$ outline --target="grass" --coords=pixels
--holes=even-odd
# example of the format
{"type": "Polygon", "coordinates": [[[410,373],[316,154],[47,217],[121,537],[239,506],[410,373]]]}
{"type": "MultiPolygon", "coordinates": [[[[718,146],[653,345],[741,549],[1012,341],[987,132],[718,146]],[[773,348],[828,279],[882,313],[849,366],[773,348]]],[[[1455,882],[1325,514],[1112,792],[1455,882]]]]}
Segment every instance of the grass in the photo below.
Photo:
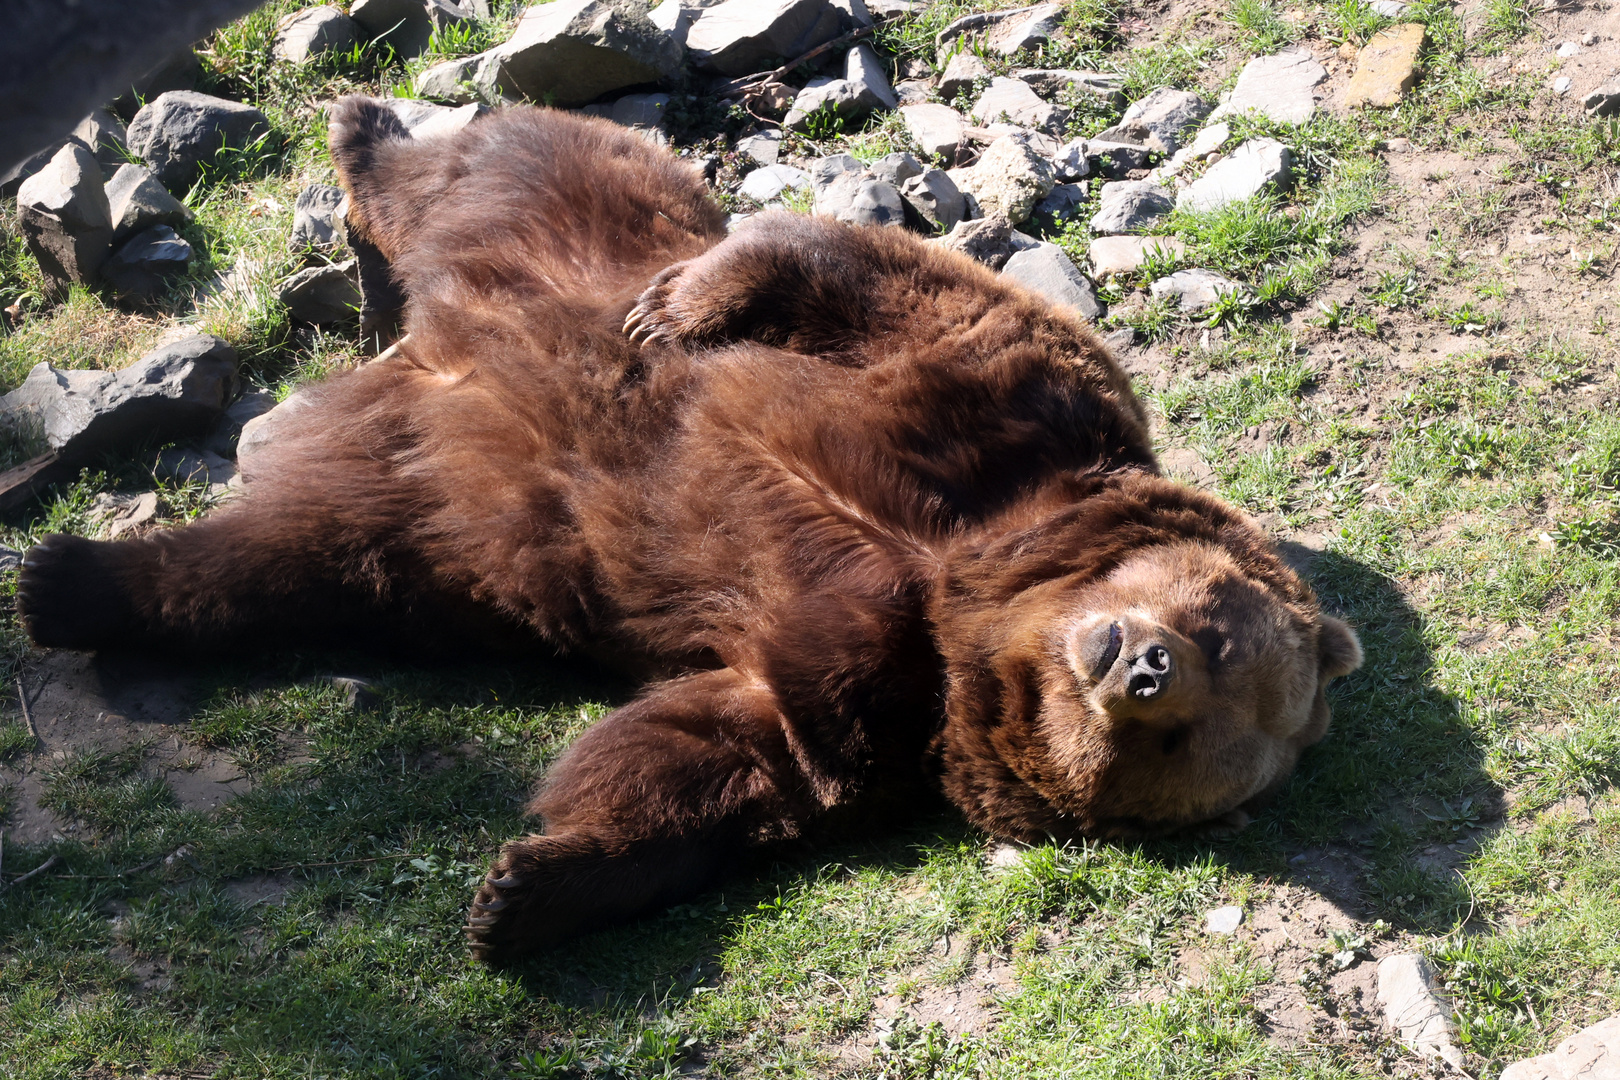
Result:
{"type": "MultiPolygon", "coordinates": [[[[1273,1039],[1261,1017],[1278,992],[1363,1024],[1335,983],[1396,948],[1427,952],[1456,1008],[1461,1043],[1483,1076],[1620,1007],[1620,662],[1620,422],[1609,324],[1567,312],[1582,289],[1607,289],[1615,217],[1606,174],[1620,159],[1620,124],[1564,120],[1535,104],[1532,76],[1485,77],[1478,62],[1523,47],[1531,23],[1519,5],[1489,2],[1471,35],[1449,6],[1424,0],[1408,14],[1430,27],[1423,80],[1402,107],[1289,127],[1242,117],[1233,138],[1282,138],[1297,157],[1291,188],[1210,214],[1175,213],[1161,227],[1189,244],[1185,262],[1236,277],[1255,299],[1194,320],[1141,298],[1140,286],[1178,267],[1163,260],[1108,288],[1118,320],[1154,339],[1153,368],[1138,381],[1165,449],[1197,454],[1219,492],[1312,549],[1300,556],[1323,602],[1360,628],[1368,664],[1334,688],[1335,728],[1251,828],[1229,839],[1033,847],[1005,866],[949,811],[926,805],[906,820],[779,852],[690,902],[499,974],[471,965],[457,935],[471,888],[500,842],[528,828],[518,808],[549,760],[635,688],[619,680],[546,666],[424,669],[300,652],[194,670],[194,708],[164,734],[248,777],[252,789],[211,814],[187,805],[184,763],[157,759],[158,735],[42,761],[22,724],[0,709],[0,815],[34,782],[74,829],[59,839],[4,842],[6,880],[58,857],[54,871],[0,894],[0,1058],[7,1076],[669,1077],[1406,1076],[1417,1066],[1369,1022],[1349,1036],[1273,1039]],[[1222,904],[1285,910],[1320,895],[1337,897],[1353,924],[1313,944],[1295,971],[1244,936],[1207,936],[1203,913],[1222,904]],[[1416,148],[1493,162],[1415,189],[1373,148],[1401,136],[1416,148]],[[1485,250],[1533,227],[1560,238],[1553,300],[1523,290],[1541,262],[1485,250]],[[374,678],[379,707],[354,712],[329,678],[335,667],[374,678]],[[946,1022],[987,1001],[995,1019],[962,1033],[946,1022]],[[1322,859],[1342,868],[1340,885],[1323,885],[1307,868],[1322,859]]],[[[205,88],[255,100],[272,120],[268,139],[231,155],[189,192],[196,275],[150,313],[131,313],[82,288],[52,307],[14,232],[0,233],[0,300],[24,314],[0,333],[0,380],[15,386],[34,363],[113,368],[138,355],[178,318],[231,340],[252,383],[282,393],[358,360],[354,341],[290,325],[272,286],[298,264],[284,246],[297,190],[332,178],[319,103],[346,92],[406,93],[416,71],[499,38],[515,4],[409,63],[367,47],[298,70],[268,60],[281,0],[207,42],[205,88]],[[206,296],[211,276],[250,267],[248,288],[206,296]]],[[[1248,58],[1290,42],[1359,44],[1387,23],[1360,0],[1290,6],[1235,0],[1199,20],[1132,30],[1139,11],[1097,1],[1067,8],[1067,45],[990,65],[997,74],[1025,62],[1118,71],[1132,99],[1162,84],[1218,95],[1248,58]]],[[[97,464],[0,530],[0,543],[19,548],[54,530],[94,535],[97,493],[153,489],[149,448],[97,464]]],[[[671,134],[694,152],[722,151],[747,120],[687,89],[670,102],[671,134]]],[[[865,161],[909,146],[893,115],[788,141],[789,153],[851,152],[865,161]]],[[[937,30],[980,5],[944,0],[874,35],[889,54],[934,63],[937,30]]],[[[13,681],[24,656],[11,574],[0,578],[0,661],[13,681]]],[[[198,485],[162,488],[167,520],[194,517],[211,499],[198,485]]],[[[1116,121],[1119,109],[1089,99],[1071,123],[1084,136],[1116,121]]],[[[1049,237],[1083,257],[1091,207],[1049,237]]]]}

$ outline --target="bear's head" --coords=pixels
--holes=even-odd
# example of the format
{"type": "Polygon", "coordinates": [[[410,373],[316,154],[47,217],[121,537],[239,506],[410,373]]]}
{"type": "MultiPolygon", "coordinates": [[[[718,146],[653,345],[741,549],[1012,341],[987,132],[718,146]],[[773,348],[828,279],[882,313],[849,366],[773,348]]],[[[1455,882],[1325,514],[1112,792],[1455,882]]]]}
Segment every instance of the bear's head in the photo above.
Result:
{"type": "Polygon", "coordinates": [[[953,553],[932,614],[948,668],[947,721],[937,744],[947,791],[972,819],[998,835],[1029,840],[1050,836],[1120,837],[1154,835],[1201,823],[1242,825],[1249,807],[1288,778],[1302,749],[1324,737],[1331,719],[1326,683],[1361,665],[1360,643],[1347,624],[1321,613],[1309,588],[1281,561],[1267,536],[1220,501],[1145,474],[1086,479],[1042,519],[953,553]]]}

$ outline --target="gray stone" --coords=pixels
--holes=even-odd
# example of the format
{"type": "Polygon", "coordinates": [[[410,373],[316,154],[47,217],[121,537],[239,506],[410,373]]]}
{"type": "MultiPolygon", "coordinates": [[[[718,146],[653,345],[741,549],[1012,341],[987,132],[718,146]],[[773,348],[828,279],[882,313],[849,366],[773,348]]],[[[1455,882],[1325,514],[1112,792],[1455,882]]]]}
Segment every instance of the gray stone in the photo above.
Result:
{"type": "Polygon", "coordinates": [[[690,26],[700,7],[696,4],[690,4],[681,0],[663,0],[649,10],[649,19],[658,27],[668,33],[684,47],[690,26]]]}
{"type": "Polygon", "coordinates": [[[1210,211],[1253,197],[1269,187],[1286,185],[1291,176],[1292,154],[1286,146],[1274,139],[1250,139],[1238,147],[1231,154],[1214,165],[1201,177],[1178,193],[1177,207],[1196,211],[1210,211]]]}
{"type": "Polygon", "coordinates": [[[1060,130],[1067,120],[1068,110],[1045,101],[1037,95],[1029,85],[1017,79],[999,76],[992,79],[991,83],[970,109],[970,117],[981,124],[1004,120],[1016,126],[1033,128],[1051,132],[1060,130]]]}
{"type": "Polygon", "coordinates": [[[1235,933],[1243,918],[1243,908],[1233,905],[1213,909],[1205,913],[1206,932],[1215,935],[1230,935],[1235,933]]]}
{"type": "Polygon", "coordinates": [[[911,179],[922,175],[926,170],[922,163],[912,154],[900,152],[886,155],[870,164],[869,171],[879,179],[898,187],[911,179]]]}
{"type": "Polygon", "coordinates": [[[1587,94],[1583,99],[1583,106],[1588,117],[1599,118],[1620,114],[1620,78],[1614,78],[1587,94]]]}
{"type": "Polygon", "coordinates": [[[100,166],[87,149],[72,141],[61,148],[41,171],[28,178],[18,189],[18,225],[29,247],[47,277],[60,289],[70,282],[85,283],[92,281],[109,254],[113,234],[112,221],[100,166]]]}
{"type": "Polygon", "coordinates": [[[729,77],[745,75],[775,67],[839,36],[842,31],[841,11],[827,0],[727,0],[700,12],[688,31],[686,41],[694,66],[729,77]]]}
{"type": "Polygon", "coordinates": [[[237,445],[245,426],[251,421],[275,408],[277,403],[273,394],[263,391],[252,391],[245,394],[227,409],[216,425],[201,444],[203,450],[227,459],[234,458],[237,452],[237,445]]]}
{"type": "Polygon", "coordinates": [[[1056,97],[1066,92],[1079,90],[1118,107],[1125,104],[1123,89],[1124,77],[1116,74],[1068,69],[1019,68],[1013,71],[1013,76],[1025,82],[1038,93],[1047,97],[1056,97]]]}
{"type": "Polygon", "coordinates": [[[234,390],[237,356],[234,348],[213,335],[198,335],[160,347],[125,369],[115,372],[82,370],[59,371],[47,363],[36,364],[20,387],[0,399],[0,429],[40,432],[48,446],[67,460],[82,460],[94,454],[139,440],[169,441],[211,429],[234,390]]]}
{"type": "Polygon", "coordinates": [[[1161,86],[1132,104],[1124,113],[1119,123],[1097,135],[1097,141],[1136,144],[1166,155],[1173,154],[1180,146],[1183,132],[1209,114],[1212,104],[1195,94],[1161,86]]]}
{"type": "Polygon", "coordinates": [[[849,50],[846,59],[846,72],[844,78],[818,77],[811,79],[795,98],[792,107],[782,122],[788,130],[808,130],[810,116],[823,108],[830,108],[837,116],[848,119],[863,117],[878,109],[893,109],[898,102],[869,46],[862,44],[849,50]]]}
{"type": "Polygon", "coordinates": [[[862,176],[866,171],[864,166],[850,154],[837,154],[824,157],[812,163],[808,171],[811,186],[819,192],[841,178],[847,176],[862,176]]]}
{"type": "Polygon", "coordinates": [[[1055,303],[1073,308],[1082,317],[1089,320],[1099,319],[1104,310],[1091,283],[1056,244],[1042,243],[1034,248],[1015,252],[1002,268],[1002,274],[1055,303]]]}
{"type": "Polygon", "coordinates": [[[210,160],[224,146],[243,148],[270,130],[268,121],[258,109],[240,103],[190,91],[169,91],[142,108],[131,122],[128,133],[130,150],[143,159],[154,176],[171,191],[186,189],[196,177],[201,163],[210,160]]]}
{"type": "Polygon", "coordinates": [[[1096,137],[1086,141],[1086,152],[1089,168],[1107,179],[1122,179],[1131,172],[1146,169],[1149,165],[1152,152],[1149,148],[1137,144],[1111,141],[1096,137]]]}
{"type": "Polygon", "coordinates": [[[1004,214],[996,213],[977,219],[960,221],[944,236],[934,242],[944,249],[958,252],[993,269],[1001,269],[1015,253],[1037,247],[1039,242],[1017,231],[1004,214]]]}
{"type": "Polygon", "coordinates": [[[1374,13],[1386,18],[1400,18],[1410,6],[1401,0],[1373,0],[1370,6],[1374,13]]]}
{"type": "Polygon", "coordinates": [[[422,139],[455,133],[491,110],[481,103],[471,103],[457,107],[444,106],[407,98],[385,98],[383,103],[399,118],[413,138],[422,139]]]}
{"type": "Polygon", "coordinates": [[[1099,209],[1090,222],[1092,232],[1104,235],[1121,234],[1140,230],[1175,208],[1169,191],[1149,181],[1115,181],[1103,184],[1100,195],[1099,209]]]}
{"type": "Polygon", "coordinates": [[[87,517],[101,526],[107,539],[115,540],[132,533],[138,534],[142,528],[157,519],[160,507],[158,492],[148,491],[139,494],[102,492],[93,499],[87,511],[87,517]]]}
{"type": "Polygon", "coordinates": [[[613,103],[608,118],[621,125],[635,127],[652,127],[661,123],[665,116],[671,95],[664,93],[641,93],[622,96],[613,103]]]}
{"type": "Polygon", "coordinates": [[[1230,136],[1230,125],[1224,122],[1213,123],[1199,131],[1190,146],[1186,148],[1192,157],[1205,157],[1220,150],[1230,136]]]}
{"type": "Polygon", "coordinates": [[[1150,256],[1182,258],[1187,250],[1183,242],[1173,237],[1145,236],[1121,236],[1098,236],[1089,245],[1088,258],[1093,276],[1099,280],[1123,273],[1133,273],[1141,268],[1150,256]]]}
{"type": "Polygon", "coordinates": [[[965,122],[956,111],[943,104],[927,103],[926,104],[902,106],[899,111],[907,131],[924,154],[953,161],[964,136],[965,122]]]}
{"type": "Polygon", "coordinates": [[[612,90],[674,76],[682,67],[684,49],[670,34],[653,24],[640,0],[556,0],[527,8],[507,42],[490,51],[492,75],[502,90],[566,107],[584,104],[612,90]]]}
{"type": "Polygon", "coordinates": [[[340,241],[336,219],[338,208],[345,198],[342,189],[328,185],[316,184],[304,188],[295,199],[294,218],[289,244],[290,249],[295,252],[313,251],[320,253],[330,253],[338,248],[340,241]]]}
{"type": "Polygon", "coordinates": [[[1027,142],[1015,136],[1004,136],[991,144],[973,167],[962,171],[962,178],[955,180],[965,194],[972,194],[985,214],[1003,212],[1015,226],[1027,219],[1038,201],[1048,195],[1056,182],[1052,166],[1030,148],[1027,142]]]}
{"type": "Polygon", "coordinates": [[[350,16],[368,36],[383,41],[403,57],[408,59],[419,55],[428,48],[432,35],[475,18],[490,16],[487,3],[459,5],[446,0],[355,0],[350,6],[350,16]]]}
{"type": "Polygon", "coordinates": [[[479,96],[477,79],[480,68],[488,62],[488,54],[477,54],[446,61],[429,67],[416,76],[413,85],[416,94],[424,98],[461,104],[476,102],[479,96]]]}
{"type": "Polygon", "coordinates": [[[113,242],[118,243],[154,225],[167,225],[174,228],[183,227],[194,219],[193,212],[167,191],[145,167],[133,164],[125,164],[119,168],[105,187],[113,229],[113,242]]]}
{"type": "Polygon", "coordinates": [[[72,133],[71,138],[87,148],[106,171],[115,170],[126,161],[127,131],[124,124],[105,109],[95,109],[77,125],[72,133]]]}
{"type": "Polygon", "coordinates": [[[1152,283],[1149,292],[1154,299],[1175,299],[1182,312],[1193,314],[1204,312],[1222,296],[1230,292],[1247,293],[1241,284],[1215,272],[1202,269],[1189,269],[1175,272],[1152,283]]]}
{"type": "Polygon", "coordinates": [[[736,142],[736,149],[747,157],[761,166],[776,165],[779,155],[783,136],[781,130],[765,130],[736,142]]]}
{"type": "Polygon", "coordinates": [[[315,401],[311,390],[304,389],[295,392],[269,410],[244,422],[236,445],[237,483],[252,483],[255,467],[263,465],[260,459],[266,449],[297,429],[303,421],[303,415],[315,401]]]}
{"type": "Polygon", "coordinates": [[[117,248],[101,267],[100,276],[121,298],[136,300],[150,300],[162,293],[171,279],[185,273],[195,259],[193,248],[168,225],[154,225],[134,235],[117,248]]]}
{"type": "Polygon", "coordinates": [[[1052,158],[1053,165],[1057,179],[1062,182],[1072,182],[1088,176],[1091,171],[1086,139],[1074,139],[1062,146],[1052,158]]]}
{"type": "Polygon", "coordinates": [[[1041,47],[1051,40],[1061,24],[1067,6],[1062,3],[1047,3],[1014,12],[987,33],[986,41],[990,48],[1001,56],[1010,57],[1022,51],[1041,47]]]}
{"type": "Polygon", "coordinates": [[[154,477],[179,483],[228,484],[234,477],[237,470],[234,464],[220,455],[208,450],[197,451],[173,448],[159,452],[153,470],[154,477]]]}
{"type": "Polygon", "coordinates": [[[904,204],[898,191],[888,182],[856,174],[844,174],[816,194],[814,212],[852,225],[869,226],[900,226],[905,221],[904,204]]]}
{"type": "Polygon", "coordinates": [[[0,177],[0,197],[13,197],[22,183],[27,179],[42,170],[69,140],[59,140],[10,167],[0,177]]]}
{"type": "Polygon", "coordinates": [[[925,10],[933,4],[936,0],[867,0],[866,6],[870,15],[877,20],[888,20],[921,14],[925,10]]]}
{"type": "Polygon", "coordinates": [[[901,189],[902,196],[917,218],[914,224],[924,226],[928,232],[950,232],[965,215],[965,198],[946,172],[936,168],[905,180],[901,189]]]}
{"type": "Polygon", "coordinates": [[[1310,120],[1317,108],[1312,89],[1327,79],[1326,69],[1304,48],[1289,48],[1271,56],[1253,58],[1245,65],[1229,98],[1209,117],[1213,121],[1252,110],[1281,123],[1302,124],[1310,120]]]}
{"type": "Polygon", "coordinates": [[[928,101],[935,87],[935,82],[931,79],[904,79],[893,84],[897,100],[900,105],[908,105],[923,104],[928,101]]]}
{"type": "Polygon", "coordinates": [[[1033,215],[1057,222],[1067,221],[1078,214],[1086,199],[1087,192],[1085,184],[1063,183],[1054,185],[1050,192],[1034,206],[1033,215]]]}
{"type": "Polygon", "coordinates": [[[1616,1080],[1620,1075],[1620,1013],[1585,1028],[1563,1040],[1551,1052],[1513,1063],[1502,1072],[1499,1080],[1616,1080]]]}
{"type": "Polygon", "coordinates": [[[789,189],[803,190],[811,188],[811,177],[803,171],[787,165],[779,164],[757,169],[744,178],[738,193],[763,205],[777,199],[789,189]]]}
{"type": "Polygon", "coordinates": [[[976,54],[966,49],[954,54],[944,66],[938,85],[941,96],[948,100],[955,98],[959,93],[969,90],[980,80],[991,78],[991,71],[976,54]]]}
{"type": "Polygon", "coordinates": [[[362,304],[362,295],[356,279],[358,263],[352,259],[342,263],[307,268],[294,274],[277,287],[277,297],[288,306],[291,317],[299,321],[318,325],[351,321],[357,318],[362,304]]]}
{"type": "Polygon", "coordinates": [[[1421,954],[1405,953],[1388,956],[1379,961],[1377,1001],[1384,1007],[1386,1024],[1399,1035],[1402,1042],[1422,1056],[1443,1059],[1462,1072],[1465,1061],[1454,1043],[1454,1027],[1449,1006],[1436,989],[1433,969],[1421,954]]]}
{"type": "Polygon", "coordinates": [[[334,6],[323,5],[290,12],[278,21],[271,51],[274,58],[300,65],[314,57],[330,51],[350,48],[360,39],[361,31],[357,23],[334,6]]]}

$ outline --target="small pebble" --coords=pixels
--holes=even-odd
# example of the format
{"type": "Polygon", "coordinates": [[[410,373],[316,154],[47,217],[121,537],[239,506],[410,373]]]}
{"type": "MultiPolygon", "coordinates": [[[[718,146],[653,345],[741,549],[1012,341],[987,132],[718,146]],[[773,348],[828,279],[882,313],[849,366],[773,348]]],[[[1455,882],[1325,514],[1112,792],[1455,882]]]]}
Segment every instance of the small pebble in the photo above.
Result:
{"type": "Polygon", "coordinates": [[[1560,77],[1554,80],[1553,86],[1554,92],[1561,95],[1567,93],[1570,89],[1572,85],[1572,79],[1568,77],[1560,77]]]}
{"type": "Polygon", "coordinates": [[[1596,45],[1599,40],[1598,35],[1594,32],[1589,31],[1582,36],[1580,43],[1584,46],[1589,47],[1596,45]]]}
{"type": "Polygon", "coordinates": [[[1556,50],[1557,55],[1561,58],[1567,58],[1572,57],[1579,52],[1580,46],[1576,42],[1570,41],[1566,41],[1558,46],[1556,50]]]}
{"type": "Polygon", "coordinates": [[[1243,918],[1243,908],[1233,905],[1213,909],[1206,913],[1206,931],[1211,934],[1222,935],[1229,935],[1235,932],[1243,918]]]}

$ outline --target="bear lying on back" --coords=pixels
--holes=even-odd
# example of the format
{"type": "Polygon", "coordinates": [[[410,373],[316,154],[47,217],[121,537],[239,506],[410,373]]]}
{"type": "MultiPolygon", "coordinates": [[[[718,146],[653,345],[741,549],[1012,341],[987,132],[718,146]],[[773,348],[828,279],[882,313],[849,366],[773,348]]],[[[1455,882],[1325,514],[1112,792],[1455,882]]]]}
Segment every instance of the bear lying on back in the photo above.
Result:
{"type": "Polygon", "coordinates": [[[640,697],[595,725],[552,767],[530,807],[546,831],[506,844],[474,900],[468,933],[478,954],[496,961],[686,897],[715,880],[738,855],[929,775],[973,822],[1001,838],[1128,837],[1227,819],[1277,786],[1330,723],[1325,684],[1360,664],[1359,645],[1236,509],[1158,476],[1143,411],[1114,361],[1078,321],[972,263],[897,230],[865,230],[785,213],[761,214],[732,237],[693,169],[612,124],[539,109],[507,108],[452,136],[414,141],[385,108],[352,97],[335,110],[331,147],[360,228],[390,259],[407,294],[407,341],[395,355],[322,383],[297,428],[257,458],[247,497],[183,529],[114,544],[53,536],[27,554],[19,592],[26,626],[38,644],[87,650],[131,645],[226,646],[362,634],[497,645],[525,639],[538,657],[583,651],[655,679],[640,697]]]}

